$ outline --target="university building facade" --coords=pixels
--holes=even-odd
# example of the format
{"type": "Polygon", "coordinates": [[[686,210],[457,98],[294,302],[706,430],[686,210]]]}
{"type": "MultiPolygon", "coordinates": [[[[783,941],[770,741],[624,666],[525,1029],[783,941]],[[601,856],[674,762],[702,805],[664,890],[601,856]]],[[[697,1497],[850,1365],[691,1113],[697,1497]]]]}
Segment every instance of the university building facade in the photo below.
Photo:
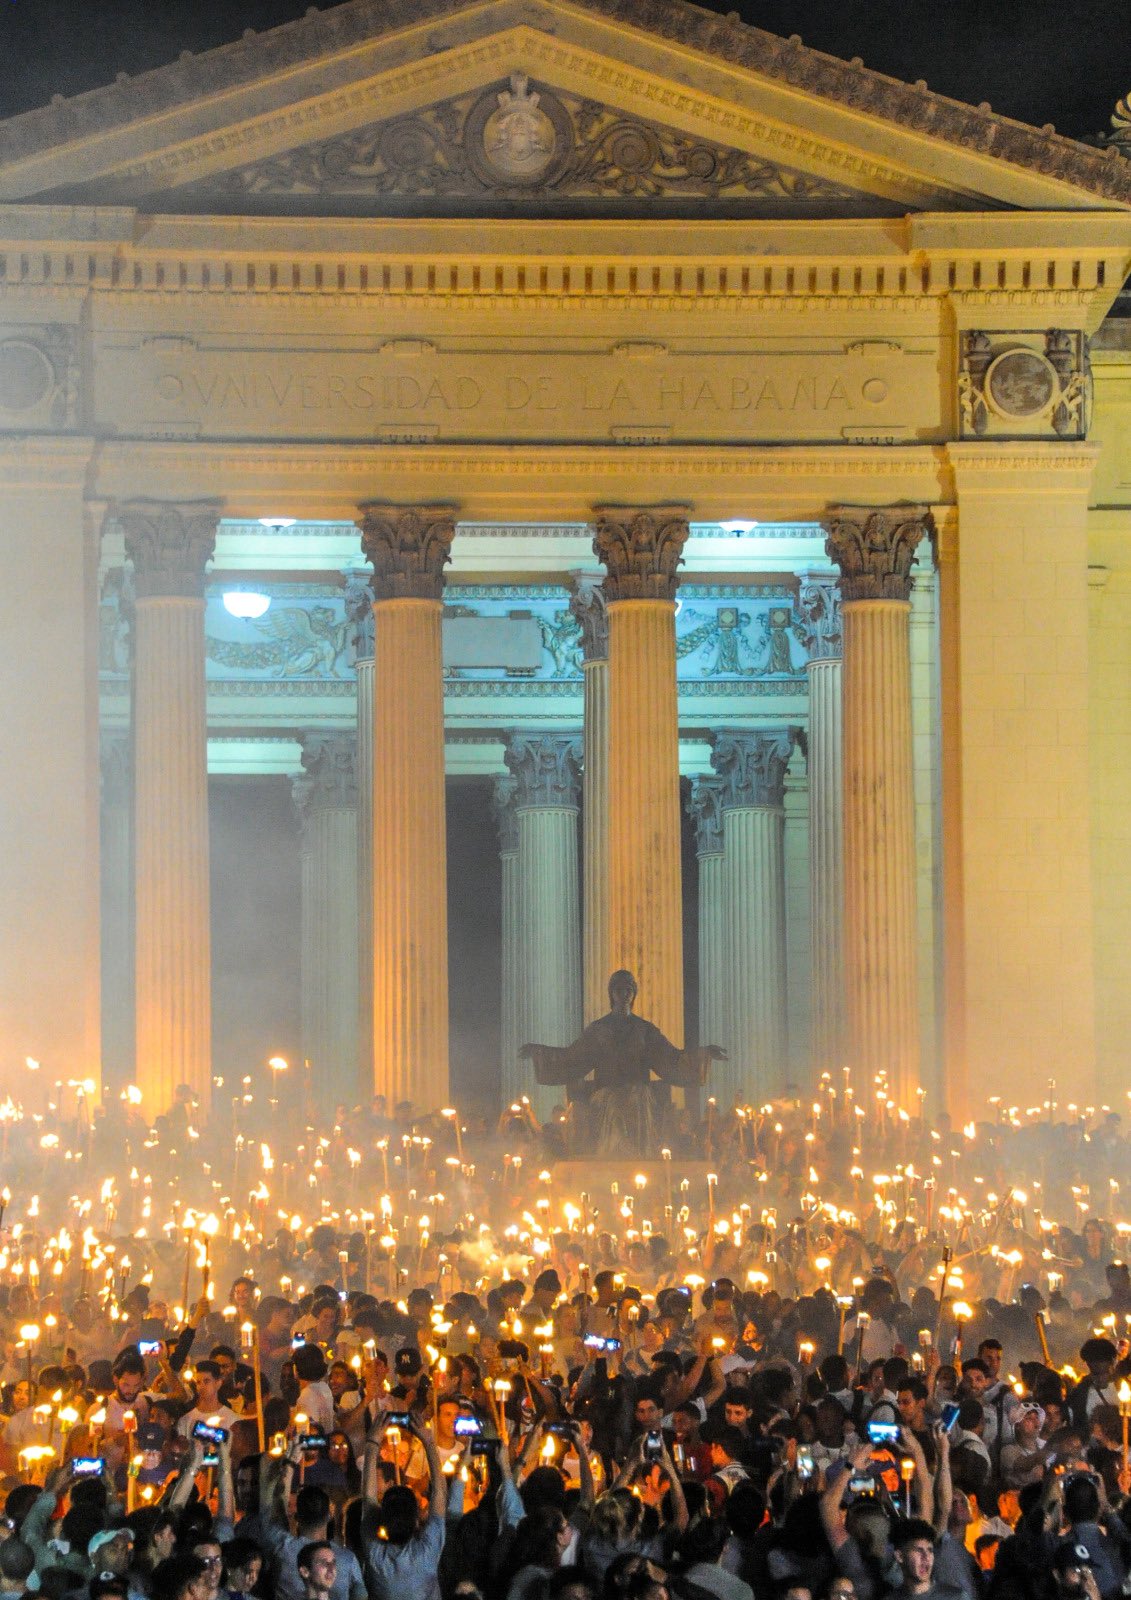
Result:
{"type": "Polygon", "coordinates": [[[185,1082],[206,1098],[212,1078],[208,774],[291,775],[302,825],[303,1028],[314,1072],[344,1101],[365,1088],[434,1108],[449,1100],[445,785],[470,776],[494,781],[503,913],[501,1096],[528,1084],[521,1042],[567,1043],[601,1009],[608,972],[627,965],[640,979],[640,1010],[673,1037],[724,1043],[731,1057],[711,1081],[721,1104],[756,1103],[849,1066],[913,1111],[920,1094],[965,1119],[995,1093],[1004,1105],[1119,1103],[1131,1024],[1131,324],[1119,295],[1131,268],[1131,141],[1093,148],[968,107],[675,0],[354,0],[331,11],[0,124],[0,511],[6,760],[0,794],[0,1022],[5,1090],[18,1095],[29,1056],[58,1078],[134,1077],[152,1111],[185,1082]],[[683,827],[696,826],[698,1016],[684,1017],[683,827]]]}

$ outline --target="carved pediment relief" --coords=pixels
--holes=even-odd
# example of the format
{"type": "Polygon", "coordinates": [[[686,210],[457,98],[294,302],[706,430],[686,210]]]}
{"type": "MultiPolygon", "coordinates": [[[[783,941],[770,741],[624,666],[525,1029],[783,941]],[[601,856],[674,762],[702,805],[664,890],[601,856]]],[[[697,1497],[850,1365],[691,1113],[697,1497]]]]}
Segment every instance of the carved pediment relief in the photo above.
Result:
{"type": "Polygon", "coordinates": [[[708,202],[716,216],[721,202],[737,215],[852,215],[876,212],[877,200],[845,185],[561,91],[516,72],[474,93],[452,98],[412,114],[374,123],[252,163],[161,198],[162,206],[252,211],[374,212],[437,209],[446,214],[483,211],[501,202],[511,210],[551,213],[568,205],[617,209],[661,197],[691,211],[708,202]]]}

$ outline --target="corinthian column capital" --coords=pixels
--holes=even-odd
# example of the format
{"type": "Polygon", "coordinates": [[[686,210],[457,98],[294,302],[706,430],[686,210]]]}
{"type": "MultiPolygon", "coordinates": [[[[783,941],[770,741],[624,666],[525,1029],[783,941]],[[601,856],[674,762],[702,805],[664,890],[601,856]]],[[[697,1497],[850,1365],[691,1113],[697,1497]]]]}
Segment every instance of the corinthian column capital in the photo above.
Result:
{"type": "Polygon", "coordinates": [[[784,782],[794,743],[794,733],[790,729],[722,731],[714,736],[711,759],[713,768],[722,780],[721,804],[724,809],[743,807],[761,807],[780,808],[784,805],[784,782]]]}
{"type": "Polygon", "coordinates": [[[514,802],[516,808],[550,807],[578,807],[582,741],[574,736],[517,734],[512,737],[504,757],[508,769],[517,783],[514,802]]]}
{"type": "Polygon", "coordinates": [[[717,776],[704,775],[693,779],[687,810],[696,823],[696,843],[698,856],[722,853],[723,848],[723,824],[722,805],[724,780],[717,776]]]}
{"type": "Polygon", "coordinates": [[[606,567],[604,593],[607,601],[642,599],[674,600],[678,584],[678,570],[689,531],[690,508],[685,505],[667,504],[641,507],[598,506],[594,508],[594,552],[606,567]]]}
{"type": "Polygon", "coordinates": [[[205,567],[214,554],[217,527],[222,507],[218,500],[201,500],[182,502],[139,499],[117,504],[112,512],[123,532],[126,552],[133,564],[136,599],[173,597],[203,599],[205,567]]]}
{"type": "Polygon", "coordinates": [[[581,627],[584,662],[608,661],[608,623],[604,577],[595,573],[575,573],[571,580],[569,609],[581,627]]]}
{"type": "Polygon", "coordinates": [[[331,734],[312,734],[304,737],[301,760],[303,771],[292,780],[293,800],[301,821],[306,822],[316,811],[351,809],[357,806],[356,740],[353,735],[331,734]]]}
{"type": "Polygon", "coordinates": [[[822,520],[826,533],[826,554],[838,565],[841,575],[841,598],[845,602],[887,599],[909,601],[911,589],[910,571],[919,542],[935,528],[929,507],[913,504],[900,504],[886,507],[850,506],[831,507],[822,520]]]}
{"type": "Polygon", "coordinates": [[[444,586],[444,568],[449,561],[456,521],[456,508],[448,504],[400,506],[377,502],[365,502],[359,508],[358,522],[363,550],[374,569],[374,593],[377,601],[408,598],[441,600],[444,586]]]}

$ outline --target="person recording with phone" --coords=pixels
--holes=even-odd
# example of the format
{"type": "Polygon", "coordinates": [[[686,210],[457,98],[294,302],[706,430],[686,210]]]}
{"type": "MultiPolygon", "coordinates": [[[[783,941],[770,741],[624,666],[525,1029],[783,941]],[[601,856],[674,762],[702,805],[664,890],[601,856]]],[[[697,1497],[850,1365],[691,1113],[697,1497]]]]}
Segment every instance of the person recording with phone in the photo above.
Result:
{"type": "Polygon", "coordinates": [[[437,1590],[437,1575],[445,1538],[447,1484],[433,1435],[407,1413],[394,1425],[387,1413],[367,1439],[363,1485],[364,1499],[377,1508],[376,1535],[366,1546],[365,1584],[370,1600],[432,1600],[437,1590]],[[427,1460],[429,1489],[426,1513],[421,1517],[415,1493],[406,1484],[394,1483],[378,1500],[376,1467],[386,1435],[395,1427],[419,1441],[427,1460]]]}
{"type": "Polygon", "coordinates": [[[181,1417],[177,1424],[177,1433],[186,1438],[191,1436],[197,1423],[213,1423],[229,1431],[239,1419],[237,1415],[231,1408],[221,1401],[220,1392],[223,1376],[221,1366],[210,1360],[204,1360],[197,1365],[193,1374],[194,1402],[190,1410],[181,1417]]]}

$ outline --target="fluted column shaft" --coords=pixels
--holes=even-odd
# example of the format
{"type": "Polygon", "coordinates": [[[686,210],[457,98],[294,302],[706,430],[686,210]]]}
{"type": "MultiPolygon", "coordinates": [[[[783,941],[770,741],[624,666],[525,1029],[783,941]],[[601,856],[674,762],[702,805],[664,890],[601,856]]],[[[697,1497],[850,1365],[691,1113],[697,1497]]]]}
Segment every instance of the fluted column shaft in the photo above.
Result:
{"type": "Polygon", "coordinates": [[[847,1027],[851,1060],[861,1093],[879,1072],[886,1074],[889,1091],[900,1105],[913,1110],[920,1077],[918,962],[909,626],[910,569],[917,545],[930,524],[925,508],[886,508],[841,508],[828,517],[827,553],[840,565],[844,648],[843,680],[844,946],[847,1027]]]}
{"type": "Polygon", "coordinates": [[[784,780],[792,748],[792,737],[786,730],[724,733],[715,738],[711,761],[723,780],[722,803],[724,846],[722,877],[727,950],[726,984],[729,1001],[729,1061],[711,1069],[717,1096],[723,1105],[757,1103],[780,1093],[787,1075],[787,986],[784,855],[784,780]]]}
{"type": "Polygon", "coordinates": [[[571,597],[571,609],[581,622],[583,633],[583,690],[584,698],[582,804],[583,832],[583,935],[582,976],[583,1020],[587,1024],[608,1011],[607,983],[611,972],[608,951],[608,628],[605,601],[600,579],[586,574],[576,577],[571,597]]]}
{"type": "Polygon", "coordinates": [[[311,1068],[312,1082],[319,1099],[329,1106],[357,1104],[359,1085],[357,1065],[358,967],[357,789],[355,773],[355,742],[352,737],[313,735],[304,740],[303,774],[294,780],[294,796],[302,827],[301,868],[302,913],[301,970],[303,1053],[311,1068]]]}
{"type": "Polygon", "coordinates": [[[132,751],[129,733],[103,734],[101,751],[102,791],[100,839],[101,897],[102,1058],[104,1078],[110,1086],[134,1081],[134,966],[132,826],[132,751]]]}
{"type": "Polygon", "coordinates": [[[168,1108],[182,1083],[207,1105],[211,1080],[211,972],[209,850],[204,636],[204,567],[214,548],[218,509],[214,502],[179,504],[136,500],[116,510],[135,572],[136,595],[133,704],[134,728],[134,790],[136,1081],[151,1117],[168,1108]]]}
{"type": "Polygon", "coordinates": [[[501,877],[501,995],[500,1026],[500,1094],[504,1105],[515,1099],[519,1083],[527,1080],[518,1062],[518,1051],[524,1041],[519,1032],[518,999],[522,939],[519,869],[518,825],[514,805],[516,781],[508,776],[495,780],[493,806],[499,837],[501,877]]]}
{"type": "Polygon", "coordinates": [[[392,507],[370,503],[362,508],[362,544],[374,567],[375,618],[372,846],[373,908],[373,1079],[375,1092],[386,1094],[391,1106],[408,1099],[427,1111],[447,1104],[449,1079],[446,833],[441,627],[443,574],[455,528],[450,506],[392,507]]]}
{"type": "Polygon", "coordinates": [[[374,695],[375,664],[370,643],[370,653],[356,660],[357,692],[356,770],[357,774],[357,800],[356,817],[357,851],[356,869],[357,883],[357,1044],[360,1084],[368,1083],[372,1073],[373,1051],[373,827],[374,695]]]}
{"type": "Polygon", "coordinates": [[[605,584],[609,631],[608,845],[608,957],[610,968],[631,970],[639,983],[639,1012],[658,1026],[674,1044],[682,1045],[684,1036],[682,938],[681,839],[674,603],[677,570],[688,531],[687,507],[597,508],[594,550],[608,568],[605,584]]]}
{"type": "Polygon", "coordinates": [[[832,657],[813,659],[808,663],[809,703],[808,777],[809,789],[810,903],[812,972],[811,1005],[812,1055],[816,1074],[837,1069],[843,1062],[844,1035],[843,898],[844,893],[842,784],[843,780],[842,661],[832,657]]]}
{"type": "MultiPolygon", "coordinates": [[[[516,1021],[520,1041],[564,1046],[574,1040],[581,1029],[580,921],[577,844],[577,783],[582,741],[560,736],[519,735],[510,741],[505,760],[517,783],[514,803],[517,828],[517,919],[523,933],[517,950],[516,1021]]],[[[528,1064],[517,1070],[513,1079],[503,1079],[506,1096],[526,1091],[540,1114],[548,1112],[563,1092],[534,1086],[528,1064]]]]}
{"type": "MultiPolygon", "coordinates": [[[[720,780],[711,776],[694,779],[689,810],[697,821],[696,844],[698,879],[698,1041],[700,1045],[715,1044],[730,1049],[727,997],[727,936],[725,907],[723,833],[720,780]]],[[[717,1064],[712,1066],[708,1092],[716,1094],[722,1068],[717,1064]]]]}
{"type": "Polygon", "coordinates": [[[808,748],[811,996],[811,1055],[815,1082],[822,1072],[838,1070],[844,1063],[843,878],[843,814],[842,625],[838,579],[834,571],[816,570],[800,574],[798,609],[808,656],[809,708],[808,748]]]}

